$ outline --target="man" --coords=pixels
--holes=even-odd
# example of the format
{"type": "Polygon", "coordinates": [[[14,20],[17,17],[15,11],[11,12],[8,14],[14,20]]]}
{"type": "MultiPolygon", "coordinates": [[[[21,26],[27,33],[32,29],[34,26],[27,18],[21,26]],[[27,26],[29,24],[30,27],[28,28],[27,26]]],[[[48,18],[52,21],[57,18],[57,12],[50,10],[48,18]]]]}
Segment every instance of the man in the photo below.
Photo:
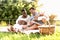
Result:
{"type": "MultiPolygon", "coordinates": [[[[44,17],[47,21],[48,20],[50,19],[46,16],[48,15],[45,15],[42,11],[41,13],[37,12],[35,8],[31,7],[30,9],[31,15],[32,13],[30,20],[32,21],[33,20],[37,20],[38,22],[38,18],[40,20],[43,20],[44,17]]],[[[41,21],[40,25],[42,23],[43,25],[42,21],[41,21]]]]}
{"type": "Polygon", "coordinates": [[[38,14],[39,14],[36,10],[35,8],[31,7],[29,10],[31,13],[32,14],[30,20],[32,20],[30,21],[35,20],[35,16],[37,19],[38,14]]]}
{"type": "Polygon", "coordinates": [[[31,13],[32,14],[30,18],[30,27],[26,28],[29,30],[33,30],[38,29],[38,26],[40,26],[44,24],[45,24],[47,17],[43,14],[45,13],[41,13],[37,12],[35,8],[31,7],[29,10],[31,13]]]}

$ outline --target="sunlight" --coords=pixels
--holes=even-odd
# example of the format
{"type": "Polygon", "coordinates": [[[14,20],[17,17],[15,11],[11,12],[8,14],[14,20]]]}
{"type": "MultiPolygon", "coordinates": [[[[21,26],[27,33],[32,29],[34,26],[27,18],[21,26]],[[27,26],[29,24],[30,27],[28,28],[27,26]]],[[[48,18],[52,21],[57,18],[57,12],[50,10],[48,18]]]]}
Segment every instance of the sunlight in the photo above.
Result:
{"type": "Polygon", "coordinates": [[[33,1],[31,0],[25,0],[23,1],[29,2],[33,1]]]}
{"type": "Polygon", "coordinates": [[[41,6],[39,10],[42,12],[44,12],[49,15],[52,14],[56,14],[57,16],[57,20],[60,20],[60,14],[59,16],[60,12],[60,8],[59,3],[60,5],[60,0],[39,0],[38,3],[38,5],[43,4],[42,8],[41,6]]]}

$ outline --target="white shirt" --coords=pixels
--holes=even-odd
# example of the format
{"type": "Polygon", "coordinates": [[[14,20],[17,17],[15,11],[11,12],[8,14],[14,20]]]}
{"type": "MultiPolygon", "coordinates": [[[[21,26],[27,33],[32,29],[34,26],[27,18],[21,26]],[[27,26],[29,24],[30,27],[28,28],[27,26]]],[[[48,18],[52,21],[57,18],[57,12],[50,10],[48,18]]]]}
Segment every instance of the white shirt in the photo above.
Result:
{"type": "Polygon", "coordinates": [[[27,18],[22,18],[22,14],[21,17],[20,15],[16,21],[16,25],[17,24],[19,20],[23,20],[27,22],[30,21],[30,17],[31,16],[27,15],[27,18]]]}

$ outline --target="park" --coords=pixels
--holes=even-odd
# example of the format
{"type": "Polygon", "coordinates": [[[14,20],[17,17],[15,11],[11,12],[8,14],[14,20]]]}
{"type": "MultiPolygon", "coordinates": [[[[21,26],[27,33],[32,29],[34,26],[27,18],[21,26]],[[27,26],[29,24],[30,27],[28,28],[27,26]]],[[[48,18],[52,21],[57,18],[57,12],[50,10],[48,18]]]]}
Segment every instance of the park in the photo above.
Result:
{"type": "MultiPolygon", "coordinates": [[[[59,0],[57,0],[54,2],[54,0],[52,1],[52,0],[46,0],[44,1],[44,0],[0,0],[0,40],[60,40],[60,16],[59,16],[60,11],[59,11],[59,5],[58,4],[59,4],[59,0]],[[28,24],[28,27],[25,28],[26,25],[25,25],[26,23],[24,24],[24,27],[23,27],[24,31],[22,30],[22,31],[18,30],[16,33],[15,29],[11,31],[10,29],[8,30],[8,28],[10,28],[11,25],[13,25],[14,26],[14,24],[16,24],[16,21],[18,17],[24,14],[21,14],[24,13],[25,10],[26,10],[28,16],[29,15],[31,17],[32,14],[31,14],[32,12],[31,12],[31,9],[36,10],[40,13],[47,15],[46,19],[45,17],[42,17],[37,20],[41,20],[41,18],[45,18],[46,20],[48,20],[48,24],[47,24],[47,21],[46,21],[46,23],[44,23],[43,25],[40,26],[37,22],[33,22],[36,21],[35,19],[34,21],[31,22],[35,24],[38,25],[38,29],[37,30],[33,29],[32,27],[30,31],[30,25],[28,24]],[[28,29],[28,31],[26,31],[28,29]],[[32,8],[32,7],[34,7],[32,8]],[[34,9],[34,8],[36,8],[34,9]],[[54,2],[54,3],[53,2],[54,2]],[[55,4],[54,3],[55,3],[55,4]],[[31,9],[30,8],[31,8],[31,9]],[[22,9],[23,9],[23,10],[22,9]],[[22,10],[22,11],[21,11],[22,10]],[[49,18],[49,19],[48,18],[49,18]]],[[[42,20],[45,21],[45,20],[42,20]]],[[[20,21],[17,21],[20,22],[20,21]]],[[[30,22],[30,21],[27,21],[30,22]]],[[[32,25],[35,26],[35,25],[32,25]]],[[[36,18],[37,19],[37,17],[36,18]]],[[[39,15],[39,14],[38,14],[39,15]]],[[[34,17],[35,18],[35,17],[34,17]]],[[[19,27],[18,27],[19,28],[19,27]]]]}

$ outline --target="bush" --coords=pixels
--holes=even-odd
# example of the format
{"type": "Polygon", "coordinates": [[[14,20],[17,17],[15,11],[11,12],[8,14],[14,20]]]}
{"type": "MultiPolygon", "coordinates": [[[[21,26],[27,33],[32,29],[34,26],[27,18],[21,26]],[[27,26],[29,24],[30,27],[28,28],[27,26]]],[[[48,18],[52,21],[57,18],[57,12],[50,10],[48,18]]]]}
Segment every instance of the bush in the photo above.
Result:
{"type": "Polygon", "coordinates": [[[56,15],[51,14],[49,17],[49,21],[51,25],[55,24],[55,20],[54,20],[56,16],[56,15]]]}
{"type": "Polygon", "coordinates": [[[13,2],[12,2],[9,0],[10,1],[6,0],[6,2],[2,1],[0,5],[0,19],[1,21],[4,20],[7,22],[8,25],[10,19],[10,23],[13,24],[14,24],[19,15],[21,15],[21,10],[25,8],[28,12],[29,15],[30,13],[29,12],[29,8],[32,6],[31,3],[26,3],[25,1],[13,2]],[[30,5],[31,5],[31,6],[30,7],[30,5]]]}

